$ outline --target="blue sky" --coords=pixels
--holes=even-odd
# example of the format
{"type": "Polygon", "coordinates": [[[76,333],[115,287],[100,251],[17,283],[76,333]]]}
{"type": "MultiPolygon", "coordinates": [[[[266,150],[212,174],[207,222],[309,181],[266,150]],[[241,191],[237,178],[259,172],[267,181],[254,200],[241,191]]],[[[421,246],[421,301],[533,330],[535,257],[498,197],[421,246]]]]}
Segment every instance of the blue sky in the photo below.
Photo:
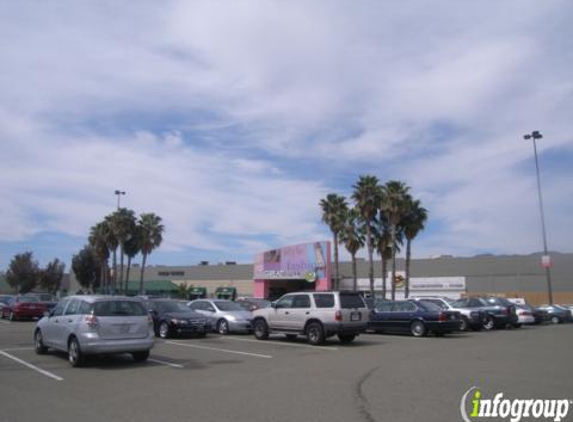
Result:
{"type": "Polygon", "coordinates": [[[16,253],[31,250],[43,265],[56,257],[68,263],[85,243],[90,227],[116,208],[115,189],[126,190],[121,204],[138,212],[155,212],[163,218],[166,228],[163,246],[149,257],[152,264],[194,264],[202,260],[251,262],[255,253],[281,245],[331,238],[321,221],[318,202],[331,191],[348,196],[359,175],[374,174],[382,181],[403,179],[430,212],[427,228],[414,243],[414,256],[532,253],[542,249],[532,145],[522,139],[525,133],[540,129],[539,153],[550,250],[572,252],[573,168],[573,31],[570,26],[573,4],[569,1],[516,1],[492,2],[426,1],[395,2],[330,0],[307,2],[214,1],[119,2],[32,1],[0,3],[0,160],[1,170],[0,271],[16,253]]]}

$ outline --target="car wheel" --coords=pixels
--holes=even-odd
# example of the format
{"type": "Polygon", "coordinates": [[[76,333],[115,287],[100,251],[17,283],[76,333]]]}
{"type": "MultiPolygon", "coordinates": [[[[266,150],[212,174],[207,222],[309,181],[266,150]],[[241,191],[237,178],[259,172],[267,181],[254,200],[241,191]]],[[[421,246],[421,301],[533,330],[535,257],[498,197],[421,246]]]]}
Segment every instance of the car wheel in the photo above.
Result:
{"type": "Polygon", "coordinates": [[[423,322],[419,321],[413,321],[411,325],[410,329],[413,336],[418,337],[422,337],[426,335],[426,328],[423,322]]]}
{"type": "Polygon", "coordinates": [[[356,337],[356,335],[354,334],[339,334],[338,337],[341,343],[346,344],[348,344],[352,342],[356,337]]]}
{"type": "Polygon", "coordinates": [[[488,316],[485,323],[483,324],[483,328],[486,330],[491,330],[495,327],[495,323],[492,317],[490,316],[488,316]]]}
{"type": "Polygon", "coordinates": [[[319,345],[325,342],[325,336],[323,328],[321,324],[317,322],[313,322],[308,325],[306,332],[307,340],[309,344],[314,345],[319,345]]]}
{"type": "Polygon", "coordinates": [[[560,323],[560,320],[558,316],[552,316],[550,320],[551,323],[556,324],[560,323]]]}
{"type": "Polygon", "coordinates": [[[467,317],[463,316],[462,317],[460,321],[460,331],[468,331],[469,327],[469,322],[467,317]]]}
{"type": "Polygon", "coordinates": [[[72,367],[78,367],[82,366],[84,359],[80,347],[78,340],[76,338],[72,338],[69,342],[68,347],[68,358],[70,363],[72,367]]]}
{"type": "Polygon", "coordinates": [[[291,340],[291,341],[296,340],[298,336],[296,335],[298,334],[286,334],[286,339],[291,340]]]}
{"type": "Polygon", "coordinates": [[[169,338],[170,334],[170,331],[169,326],[167,322],[164,321],[160,323],[159,330],[159,337],[165,339],[169,338]]]}
{"type": "Polygon", "coordinates": [[[268,326],[265,320],[261,318],[258,319],[254,321],[254,333],[255,337],[259,340],[265,340],[269,337],[269,333],[268,326]]]}
{"type": "Polygon", "coordinates": [[[217,322],[217,332],[222,335],[225,335],[229,333],[229,324],[227,320],[223,319],[222,319],[217,322]]]}
{"type": "Polygon", "coordinates": [[[132,355],[134,361],[137,362],[143,362],[147,360],[149,358],[150,352],[148,349],[147,351],[133,352],[132,355]]]}
{"type": "Polygon", "coordinates": [[[40,355],[45,354],[47,351],[47,347],[44,346],[43,342],[43,338],[41,330],[37,329],[35,333],[34,339],[35,347],[35,352],[40,355]]]}

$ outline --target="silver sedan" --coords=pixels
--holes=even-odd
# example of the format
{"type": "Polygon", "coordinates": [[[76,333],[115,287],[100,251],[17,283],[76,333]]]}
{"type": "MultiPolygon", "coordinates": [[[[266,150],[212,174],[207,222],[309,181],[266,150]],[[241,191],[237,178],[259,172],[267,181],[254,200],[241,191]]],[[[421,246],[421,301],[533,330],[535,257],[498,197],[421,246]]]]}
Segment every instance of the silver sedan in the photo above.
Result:
{"type": "Polygon", "coordinates": [[[230,300],[214,299],[198,299],[188,303],[189,308],[210,318],[212,325],[217,332],[221,334],[227,334],[231,332],[249,333],[252,332],[252,314],[236,303],[230,300]]]}

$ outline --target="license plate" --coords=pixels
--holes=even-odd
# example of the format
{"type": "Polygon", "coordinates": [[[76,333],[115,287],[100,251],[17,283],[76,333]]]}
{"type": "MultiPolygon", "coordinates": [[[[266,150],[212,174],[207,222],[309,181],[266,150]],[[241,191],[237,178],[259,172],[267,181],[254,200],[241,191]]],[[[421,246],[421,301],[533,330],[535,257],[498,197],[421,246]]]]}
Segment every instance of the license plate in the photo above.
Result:
{"type": "Polygon", "coordinates": [[[129,324],[123,324],[118,326],[118,332],[121,334],[128,334],[130,331],[131,325],[129,324]]]}
{"type": "Polygon", "coordinates": [[[350,320],[353,321],[361,321],[362,317],[361,319],[362,316],[360,312],[353,312],[352,311],[350,320]]]}

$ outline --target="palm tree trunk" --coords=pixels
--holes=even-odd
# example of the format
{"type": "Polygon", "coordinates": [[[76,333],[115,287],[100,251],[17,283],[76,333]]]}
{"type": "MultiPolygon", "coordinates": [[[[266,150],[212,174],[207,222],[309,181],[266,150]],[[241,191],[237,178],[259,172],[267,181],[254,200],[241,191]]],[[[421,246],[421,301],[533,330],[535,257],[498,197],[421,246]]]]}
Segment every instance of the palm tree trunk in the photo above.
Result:
{"type": "Polygon", "coordinates": [[[383,299],[386,299],[387,295],[387,260],[383,253],[381,257],[382,261],[382,295],[383,299]]]}
{"type": "Polygon", "coordinates": [[[123,243],[121,243],[120,246],[120,263],[119,282],[119,289],[122,293],[126,293],[123,290],[123,280],[124,254],[124,250],[123,243]]]}
{"type": "Polygon", "coordinates": [[[353,281],[353,290],[356,292],[358,290],[357,281],[357,269],[356,254],[352,254],[352,261],[353,281]]]}
{"type": "Polygon", "coordinates": [[[145,253],[143,253],[142,263],[140,276],[139,293],[141,295],[143,295],[143,288],[144,274],[147,256],[147,254],[145,253]]]}
{"type": "Polygon", "coordinates": [[[334,243],[334,255],[335,265],[334,286],[334,290],[338,290],[339,288],[340,281],[339,276],[339,253],[338,248],[339,250],[338,234],[334,233],[333,237],[334,243]]]}
{"type": "Polygon", "coordinates": [[[406,252],[405,273],[405,296],[406,300],[409,296],[410,276],[410,268],[411,246],[411,240],[407,238],[406,248],[406,252]]]}
{"type": "Polygon", "coordinates": [[[126,271],[126,275],[124,287],[124,293],[126,294],[128,293],[129,283],[130,270],[131,264],[131,256],[128,255],[127,267],[126,271]]]}
{"type": "Polygon", "coordinates": [[[369,223],[366,224],[367,234],[367,240],[369,263],[369,274],[370,292],[370,296],[374,299],[374,279],[373,256],[373,248],[372,235],[371,228],[369,223]]]}
{"type": "Polygon", "coordinates": [[[113,252],[113,263],[112,261],[113,274],[111,282],[111,290],[112,294],[115,294],[116,287],[117,273],[117,247],[113,252]]]}
{"type": "Polygon", "coordinates": [[[396,288],[396,237],[395,235],[396,229],[395,225],[392,225],[391,231],[392,249],[392,267],[391,290],[391,300],[393,301],[395,300],[396,288]]]}

